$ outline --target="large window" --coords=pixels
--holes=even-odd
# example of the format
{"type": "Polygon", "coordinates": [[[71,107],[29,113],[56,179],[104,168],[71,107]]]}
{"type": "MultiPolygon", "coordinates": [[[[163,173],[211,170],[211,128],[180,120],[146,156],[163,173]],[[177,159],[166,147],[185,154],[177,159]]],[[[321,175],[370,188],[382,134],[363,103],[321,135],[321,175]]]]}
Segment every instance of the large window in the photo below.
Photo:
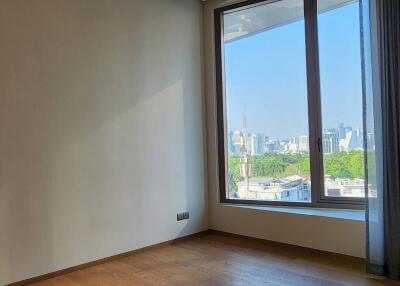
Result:
{"type": "Polygon", "coordinates": [[[362,100],[359,1],[333,0],[282,0],[278,1],[248,1],[215,10],[215,29],[219,162],[221,201],[226,202],[356,207],[362,207],[364,194],[364,166],[362,100]]]}

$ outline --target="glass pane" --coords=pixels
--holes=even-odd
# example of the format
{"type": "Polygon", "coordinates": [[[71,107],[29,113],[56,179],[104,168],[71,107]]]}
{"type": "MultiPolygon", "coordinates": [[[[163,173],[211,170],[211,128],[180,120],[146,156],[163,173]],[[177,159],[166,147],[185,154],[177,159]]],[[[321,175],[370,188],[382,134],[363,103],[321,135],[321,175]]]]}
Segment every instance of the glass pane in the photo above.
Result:
{"type": "Polygon", "coordinates": [[[307,97],[304,18],[302,0],[284,0],[224,14],[224,37],[225,89],[226,103],[228,172],[228,195],[230,199],[276,201],[311,202],[311,196],[307,97]]]}
{"type": "Polygon", "coordinates": [[[318,0],[318,28],[321,88],[322,127],[323,131],[322,138],[324,169],[325,195],[333,197],[351,197],[360,198],[364,197],[364,168],[362,98],[362,77],[360,45],[359,1],[346,1],[318,0]]]}

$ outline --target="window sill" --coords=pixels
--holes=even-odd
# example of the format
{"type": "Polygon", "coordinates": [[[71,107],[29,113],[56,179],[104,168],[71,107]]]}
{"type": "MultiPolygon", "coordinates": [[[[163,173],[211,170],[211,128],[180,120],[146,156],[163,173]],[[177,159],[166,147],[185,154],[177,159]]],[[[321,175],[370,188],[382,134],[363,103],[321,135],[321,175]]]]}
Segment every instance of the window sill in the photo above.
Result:
{"type": "Polygon", "coordinates": [[[347,220],[360,221],[365,221],[365,214],[364,210],[333,209],[316,208],[296,207],[284,207],[266,206],[248,205],[226,204],[225,203],[220,205],[228,207],[241,208],[255,210],[271,212],[275,212],[293,214],[305,215],[332,218],[347,220]]]}

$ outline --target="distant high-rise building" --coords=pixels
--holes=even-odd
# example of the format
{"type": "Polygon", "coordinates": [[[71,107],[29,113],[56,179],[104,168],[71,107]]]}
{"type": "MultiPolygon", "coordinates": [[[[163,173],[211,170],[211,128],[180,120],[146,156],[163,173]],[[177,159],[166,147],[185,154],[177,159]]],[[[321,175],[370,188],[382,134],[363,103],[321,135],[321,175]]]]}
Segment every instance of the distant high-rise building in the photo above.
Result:
{"type": "Polygon", "coordinates": [[[299,141],[299,138],[297,137],[293,137],[290,139],[290,143],[298,145],[299,141]]]}
{"type": "Polygon", "coordinates": [[[245,153],[249,155],[251,154],[253,144],[252,140],[251,135],[250,133],[242,133],[244,134],[243,136],[245,137],[243,137],[245,149],[245,153]]]}
{"type": "Polygon", "coordinates": [[[237,130],[236,130],[232,132],[232,136],[233,144],[240,144],[241,140],[241,132],[237,130]]]}
{"type": "Polygon", "coordinates": [[[281,149],[286,153],[298,153],[298,145],[294,143],[286,142],[283,143],[283,145],[281,140],[281,149]]]}
{"type": "Polygon", "coordinates": [[[276,139],[269,139],[266,143],[265,148],[265,152],[268,153],[276,153],[280,152],[281,148],[280,143],[280,141],[276,139]]]}
{"type": "Polygon", "coordinates": [[[262,134],[251,134],[250,139],[250,153],[252,156],[255,155],[260,155],[264,153],[265,149],[264,142],[265,142],[264,135],[262,134]]]}
{"type": "Polygon", "coordinates": [[[326,131],[332,133],[333,133],[337,135],[338,138],[339,136],[339,130],[335,128],[331,128],[326,131]]]}
{"type": "Polygon", "coordinates": [[[281,148],[284,152],[289,153],[298,153],[298,141],[299,141],[298,137],[294,137],[289,140],[281,140],[280,142],[281,148]]]}
{"type": "Polygon", "coordinates": [[[299,146],[298,148],[299,152],[304,152],[308,153],[309,151],[309,137],[306,135],[300,135],[298,138],[299,146]]]}
{"type": "Polygon", "coordinates": [[[355,130],[347,131],[346,134],[345,138],[341,139],[339,143],[340,147],[340,151],[349,151],[353,150],[362,149],[363,147],[363,138],[361,130],[357,129],[355,130]]]}
{"type": "Polygon", "coordinates": [[[232,140],[234,152],[232,153],[238,154],[242,152],[244,148],[243,140],[241,131],[235,130],[232,134],[232,140]]]}
{"type": "Polygon", "coordinates": [[[323,133],[323,152],[327,154],[328,154],[340,151],[339,150],[339,143],[338,134],[335,132],[329,131],[327,131],[323,133]]]}
{"type": "Polygon", "coordinates": [[[346,135],[346,131],[343,123],[340,123],[339,126],[338,132],[339,140],[342,139],[344,139],[346,135]]]}

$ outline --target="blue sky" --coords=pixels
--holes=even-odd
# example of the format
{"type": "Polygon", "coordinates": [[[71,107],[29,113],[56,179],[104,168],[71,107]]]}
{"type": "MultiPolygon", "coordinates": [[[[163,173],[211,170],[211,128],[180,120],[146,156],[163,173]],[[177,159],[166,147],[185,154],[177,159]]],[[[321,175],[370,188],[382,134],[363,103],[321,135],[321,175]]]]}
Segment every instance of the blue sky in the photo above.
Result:
{"type": "MultiPolygon", "coordinates": [[[[305,56],[304,21],[300,21],[225,44],[225,60],[228,130],[241,129],[243,114],[247,114],[247,128],[249,132],[259,132],[271,137],[283,139],[303,134],[308,134],[306,71],[305,56]]],[[[323,127],[328,128],[336,127],[342,122],[347,126],[362,127],[362,104],[360,47],[359,6],[355,3],[318,15],[319,35],[321,91],[323,127]]]]}

